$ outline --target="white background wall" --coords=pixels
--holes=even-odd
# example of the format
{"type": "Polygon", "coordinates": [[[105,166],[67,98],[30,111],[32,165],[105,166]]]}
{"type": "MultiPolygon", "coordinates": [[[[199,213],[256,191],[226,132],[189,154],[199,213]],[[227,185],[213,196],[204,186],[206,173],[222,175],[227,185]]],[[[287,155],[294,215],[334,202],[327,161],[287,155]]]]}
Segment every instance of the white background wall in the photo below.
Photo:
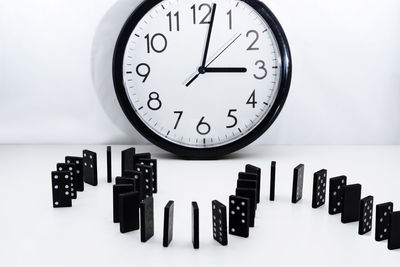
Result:
{"type": "MultiPolygon", "coordinates": [[[[146,142],[127,122],[116,103],[110,96],[113,91],[110,74],[112,46],[122,24],[136,0],[0,0],[0,143],[135,143],[146,142]]],[[[277,16],[285,30],[291,45],[294,66],[291,91],[284,110],[272,128],[256,142],[271,144],[400,144],[400,1],[396,0],[267,0],[267,4],[277,16]]]]}

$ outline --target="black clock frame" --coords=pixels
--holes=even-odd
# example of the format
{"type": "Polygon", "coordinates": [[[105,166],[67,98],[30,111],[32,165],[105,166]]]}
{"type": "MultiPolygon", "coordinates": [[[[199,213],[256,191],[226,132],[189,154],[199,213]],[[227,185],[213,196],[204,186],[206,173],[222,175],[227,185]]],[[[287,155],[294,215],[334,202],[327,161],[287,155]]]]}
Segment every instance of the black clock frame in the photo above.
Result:
{"type": "Polygon", "coordinates": [[[123,111],[130,122],[144,137],[154,144],[185,159],[216,159],[245,147],[257,139],[271,126],[278,116],[284,105],[290,88],[292,67],[290,48],[284,32],[278,20],[265,4],[257,0],[239,0],[249,5],[258,12],[267,23],[271,29],[276,39],[282,57],[281,81],[277,97],[266,117],[251,131],[237,140],[221,146],[206,148],[198,148],[188,147],[174,143],[160,136],[147,127],[138,116],[132,107],[126,93],[123,80],[123,59],[127,43],[131,34],[138,23],[146,13],[163,0],[144,0],[132,13],[124,25],[121,31],[116,44],[113,60],[113,78],[116,95],[123,111]]]}

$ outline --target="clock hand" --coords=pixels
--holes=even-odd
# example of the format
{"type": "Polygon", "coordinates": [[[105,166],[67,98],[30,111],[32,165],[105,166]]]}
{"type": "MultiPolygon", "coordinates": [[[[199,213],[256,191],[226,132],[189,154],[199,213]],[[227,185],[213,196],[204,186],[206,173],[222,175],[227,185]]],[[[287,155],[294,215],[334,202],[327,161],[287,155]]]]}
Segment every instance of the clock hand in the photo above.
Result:
{"type": "MultiPolygon", "coordinates": [[[[246,68],[238,67],[221,67],[207,68],[208,67],[204,68],[204,72],[207,73],[242,73],[247,72],[247,70],[246,68]]],[[[199,72],[201,73],[200,69],[199,72]]]]}
{"type": "Polygon", "coordinates": [[[199,77],[200,73],[197,73],[195,76],[186,83],[186,87],[187,87],[199,77]]]}
{"type": "Polygon", "coordinates": [[[215,15],[216,8],[216,4],[214,3],[212,7],[212,10],[210,23],[209,28],[207,35],[206,44],[203,56],[202,65],[200,66],[205,67],[206,63],[207,55],[208,53],[210,40],[213,26],[215,15]]]}

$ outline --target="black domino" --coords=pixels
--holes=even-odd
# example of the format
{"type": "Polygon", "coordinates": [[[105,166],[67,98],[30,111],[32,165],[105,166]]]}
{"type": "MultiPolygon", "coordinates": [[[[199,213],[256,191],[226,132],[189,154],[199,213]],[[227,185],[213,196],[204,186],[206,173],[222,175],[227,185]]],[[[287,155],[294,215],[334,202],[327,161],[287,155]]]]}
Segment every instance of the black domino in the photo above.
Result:
{"type": "Polygon", "coordinates": [[[154,204],[153,197],[151,197],[144,199],[140,204],[140,220],[141,238],[141,242],[147,242],[154,234],[154,204]]]}
{"type": "Polygon", "coordinates": [[[112,155],[111,146],[107,146],[107,182],[110,183],[112,182],[112,155]]]}
{"type": "Polygon", "coordinates": [[[302,199],[303,186],[304,174],[304,166],[305,165],[301,164],[294,169],[293,176],[292,198],[292,203],[296,203],[302,199]]]}
{"type": "Polygon", "coordinates": [[[144,183],[144,194],[142,194],[143,199],[149,197],[151,197],[153,194],[153,171],[151,166],[147,165],[136,164],[136,171],[141,172],[142,174],[142,183],[144,183]]]}
{"type": "Polygon", "coordinates": [[[244,197],[249,199],[249,207],[250,205],[249,212],[249,227],[254,227],[255,225],[255,217],[257,202],[256,203],[257,192],[255,189],[245,188],[237,188],[236,191],[236,196],[244,197]]]}
{"type": "Polygon", "coordinates": [[[115,183],[116,185],[123,184],[134,185],[134,189],[135,191],[137,190],[136,187],[136,180],[134,178],[126,177],[116,177],[115,179],[115,183]]]}
{"type": "Polygon", "coordinates": [[[135,148],[132,147],[125,150],[121,151],[121,175],[126,170],[134,170],[135,164],[134,164],[135,148]]]}
{"type": "Polygon", "coordinates": [[[347,185],[344,187],[343,198],[343,208],[341,216],[341,222],[344,223],[349,223],[359,221],[360,209],[361,192],[362,186],[359,184],[353,184],[351,185],[347,185]]]}
{"type": "Polygon", "coordinates": [[[258,204],[260,202],[260,198],[261,180],[261,168],[257,167],[253,165],[247,164],[245,167],[245,172],[248,173],[252,173],[257,175],[257,187],[258,185],[257,192],[257,198],[256,200],[258,204]]]}
{"type": "Polygon", "coordinates": [[[236,196],[231,195],[229,198],[229,234],[233,235],[247,238],[249,235],[249,228],[250,210],[249,199],[247,198],[236,196]]]}
{"type": "Polygon", "coordinates": [[[119,208],[120,230],[121,233],[126,233],[132,231],[139,230],[139,193],[136,191],[131,191],[133,192],[121,193],[119,196],[119,208]]]}
{"type": "Polygon", "coordinates": [[[84,191],[83,169],[83,159],[82,157],[66,156],[65,159],[65,163],[70,164],[75,164],[74,184],[75,190],[78,191],[84,191]]]}
{"type": "Polygon", "coordinates": [[[388,203],[384,203],[376,205],[376,212],[375,239],[376,241],[380,241],[387,240],[389,237],[390,221],[390,213],[393,212],[393,206],[394,206],[392,202],[386,202],[388,203]]]}
{"type": "Polygon", "coordinates": [[[72,201],[71,199],[69,185],[70,187],[70,172],[68,171],[54,171],[51,173],[52,181],[52,191],[53,207],[55,208],[68,207],[72,207],[72,201]]]}
{"type": "Polygon", "coordinates": [[[213,238],[222,245],[225,246],[228,244],[227,229],[227,221],[226,206],[216,200],[212,201],[213,231],[213,238]]]}
{"type": "Polygon", "coordinates": [[[396,212],[392,212],[390,215],[390,228],[388,240],[388,249],[390,250],[399,249],[400,247],[400,212],[398,211],[396,212]]]}
{"type": "Polygon", "coordinates": [[[77,193],[75,187],[75,178],[76,169],[75,164],[59,163],[56,166],[58,171],[68,171],[70,175],[70,182],[69,186],[70,196],[72,199],[76,199],[77,197],[77,193]]]}
{"type": "Polygon", "coordinates": [[[192,240],[193,248],[195,249],[199,249],[199,226],[199,208],[197,202],[192,202],[192,240]]]}
{"type": "Polygon", "coordinates": [[[163,237],[163,245],[164,247],[168,247],[172,240],[173,236],[173,226],[174,206],[174,201],[169,201],[165,207],[164,210],[164,218],[163,237]]]}
{"type": "Polygon", "coordinates": [[[275,199],[275,187],[276,169],[276,162],[274,161],[271,162],[270,175],[270,201],[274,201],[275,199]]]}
{"type": "Polygon", "coordinates": [[[330,215],[338,214],[342,212],[343,196],[343,189],[345,185],[346,187],[347,181],[347,177],[345,176],[340,176],[338,177],[330,178],[329,183],[329,206],[328,211],[330,215]]]}
{"type": "Polygon", "coordinates": [[[113,222],[116,223],[120,221],[119,210],[119,199],[120,201],[119,195],[125,193],[134,191],[134,185],[122,184],[118,184],[120,185],[113,185],[113,222]]]}
{"type": "Polygon", "coordinates": [[[138,164],[147,165],[152,167],[152,181],[153,193],[157,193],[158,188],[157,187],[157,160],[155,159],[150,159],[146,158],[144,159],[140,159],[138,160],[138,164]]]}
{"type": "Polygon", "coordinates": [[[372,229],[373,208],[373,196],[368,196],[360,200],[360,208],[359,223],[359,227],[358,232],[361,236],[371,231],[372,229]]]}
{"type": "Polygon", "coordinates": [[[93,186],[97,186],[98,182],[97,167],[97,154],[94,152],[88,150],[84,150],[83,153],[83,176],[84,182],[93,186]]]}
{"type": "Polygon", "coordinates": [[[326,190],[327,174],[327,170],[323,169],[313,174],[313,185],[312,204],[312,208],[317,208],[325,204],[326,198],[326,190]]]}

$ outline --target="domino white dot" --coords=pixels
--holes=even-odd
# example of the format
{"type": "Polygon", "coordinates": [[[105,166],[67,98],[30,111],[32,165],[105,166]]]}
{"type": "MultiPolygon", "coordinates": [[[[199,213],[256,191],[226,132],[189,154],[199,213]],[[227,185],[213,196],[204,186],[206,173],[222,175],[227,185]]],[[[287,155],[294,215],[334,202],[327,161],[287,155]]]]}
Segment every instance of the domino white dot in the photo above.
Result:
{"type": "Polygon", "coordinates": [[[57,201],[54,203],[57,207],[59,204],[59,202],[57,201]]]}
{"type": "Polygon", "coordinates": [[[241,202],[241,205],[244,206],[245,206],[245,202],[241,202]]]}
{"type": "Polygon", "coordinates": [[[244,225],[245,221],[243,218],[241,221],[244,225]]]}
{"type": "Polygon", "coordinates": [[[59,178],[57,174],[56,176],[55,174],[54,179],[58,179],[59,178]]]}
{"type": "Polygon", "coordinates": [[[230,201],[232,202],[230,203],[235,204],[235,201],[233,200],[230,201]]]}
{"type": "Polygon", "coordinates": [[[235,232],[235,228],[232,228],[231,231],[234,232],[235,232]]]}
{"type": "Polygon", "coordinates": [[[55,185],[54,188],[57,189],[58,189],[58,185],[55,185]]]}

